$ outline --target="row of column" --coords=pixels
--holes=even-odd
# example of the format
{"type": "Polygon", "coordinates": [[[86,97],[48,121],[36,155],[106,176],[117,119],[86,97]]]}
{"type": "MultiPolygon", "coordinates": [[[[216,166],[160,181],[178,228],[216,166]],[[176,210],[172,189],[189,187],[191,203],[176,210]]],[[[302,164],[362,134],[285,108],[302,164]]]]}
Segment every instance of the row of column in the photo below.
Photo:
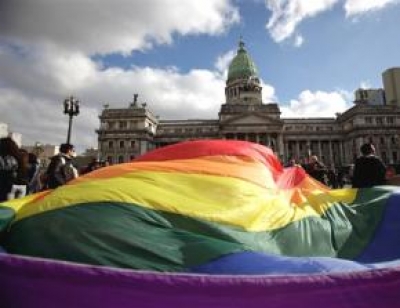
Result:
{"type": "Polygon", "coordinates": [[[271,148],[280,158],[284,158],[284,152],[283,137],[281,134],[273,133],[229,133],[225,135],[226,140],[227,139],[239,140],[248,141],[264,145],[271,148]]]}
{"type": "Polygon", "coordinates": [[[284,143],[285,160],[288,160],[294,158],[298,160],[307,158],[312,155],[315,155],[327,165],[342,165],[346,163],[346,160],[344,156],[344,150],[342,142],[338,140],[312,140],[314,141],[306,140],[289,140],[284,143]],[[323,144],[327,144],[327,148],[323,149],[323,144]],[[301,146],[303,147],[301,150],[301,146]]]}

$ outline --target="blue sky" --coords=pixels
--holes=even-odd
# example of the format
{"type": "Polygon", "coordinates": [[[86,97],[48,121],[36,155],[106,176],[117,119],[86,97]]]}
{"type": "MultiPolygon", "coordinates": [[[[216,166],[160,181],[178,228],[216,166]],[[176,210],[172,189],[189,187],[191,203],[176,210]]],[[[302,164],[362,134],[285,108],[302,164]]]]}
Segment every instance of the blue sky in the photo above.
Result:
{"type": "Polygon", "coordinates": [[[21,133],[24,145],[36,142],[58,144],[64,141],[67,129],[67,119],[62,112],[62,100],[71,93],[81,100],[82,112],[74,121],[73,140],[80,148],[97,146],[95,130],[99,125],[98,116],[106,102],[115,108],[128,106],[134,93],[139,93],[139,101],[146,102],[152,111],[163,119],[217,118],[219,108],[224,102],[224,90],[227,65],[235,54],[239,37],[243,36],[247,49],[257,66],[262,80],[264,103],[276,102],[280,105],[283,117],[330,117],[352,106],[353,92],[360,87],[382,88],[381,74],[386,68],[400,66],[398,23],[400,19],[400,1],[396,0],[235,0],[134,0],[98,0],[94,6],[91,0],[40,0],[33,3],[26,0],[15,0],[0,4],[0,121],[9,124],[10,130],[21,133]]]}

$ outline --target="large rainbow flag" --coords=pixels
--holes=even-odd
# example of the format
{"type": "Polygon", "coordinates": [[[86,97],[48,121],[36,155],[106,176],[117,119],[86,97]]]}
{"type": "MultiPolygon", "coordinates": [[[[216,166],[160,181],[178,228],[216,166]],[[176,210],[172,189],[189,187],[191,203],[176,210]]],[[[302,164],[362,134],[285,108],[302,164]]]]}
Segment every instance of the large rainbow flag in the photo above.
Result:
{"type": "Polygon", "coordinates": [[[270,149],[260,145],[242,141],[200,140],[185,142],[153,151],[129,163],[112,166],[94,171],[52,191],[48,191],[0,204],[0,245],[4,251],[0,255],[0,307],[283,307],[311,307],[400,307],[400,187],[386,186],[363,189],[330,189],[308,176],[301,167],[283,168],[270,149]]]}

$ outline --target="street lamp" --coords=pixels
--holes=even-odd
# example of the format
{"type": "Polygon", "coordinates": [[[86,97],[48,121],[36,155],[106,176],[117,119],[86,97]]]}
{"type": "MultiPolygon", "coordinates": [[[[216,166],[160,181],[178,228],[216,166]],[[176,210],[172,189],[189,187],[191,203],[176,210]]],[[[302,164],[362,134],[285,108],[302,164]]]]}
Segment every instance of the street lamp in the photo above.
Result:
{"type": "Polygon", "coordinates": [[[67,139],[67,143],[69,144],[71,135],[72,121],[73,116],[77,116],[79,113],[79,100],[75,99],[72,95],[70,97],[65,99],[64,102],[64,114],[67,114],[69,117],[69,122],[67,139]]]}

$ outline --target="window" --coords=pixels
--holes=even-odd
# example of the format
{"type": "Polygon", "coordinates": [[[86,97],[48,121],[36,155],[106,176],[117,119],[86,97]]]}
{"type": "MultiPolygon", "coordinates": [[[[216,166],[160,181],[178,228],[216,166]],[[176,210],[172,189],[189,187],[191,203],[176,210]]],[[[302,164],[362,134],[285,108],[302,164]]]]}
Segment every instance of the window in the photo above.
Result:
{"type": "Polygon", "coordinates": [[[125,121],[120,121],[119,124],[119,128],[122,129],[126,129],[127,127],[127,122],[125,121]]]}
{"type": "Polygon", "coordinates": [[[130,146],[132,149],[136,147],[135,146],[136,142],[134,140],[130,142],[130,146]]]}
{"type": "Polygon", "coordinates": [[[125,142],[124,141],[120,141],[119,144],[119,148],[122,149],[125,147],[125,142]]]}
{"type": "Polygon", "coordinates": [[[133,128],[138,128],[138,121],[130,121],[130,127],[133,128]]]}
{"type": "Polygon", "coordinates": [[[372,124],[372,117],[366,117],[365,120],[366,123],[368,124],[372,124]]]}
{"type": "Polygon", "coordinates": [[[382,151],[381,156],[384,163],[387,163],[387,155],[385,151],[382,151]]]}
{"type": "Polygon", "coordinates": [[[378,117],[376,118],[376,122],[378,125],[382,125],[383,123],[383,121],[381,117],[378,117]]]}
{"type": "Polygon", "coordinates": [[[113,141],[109,141],[108,144],[108,146],[111,150],[114,146],[114,142],[113,141]]]}
{"type": "Polygon", "coordinates": [[[394,117],[387,117],[386,122],[387,120],[387,124],[394,124],[394,117]]]}

